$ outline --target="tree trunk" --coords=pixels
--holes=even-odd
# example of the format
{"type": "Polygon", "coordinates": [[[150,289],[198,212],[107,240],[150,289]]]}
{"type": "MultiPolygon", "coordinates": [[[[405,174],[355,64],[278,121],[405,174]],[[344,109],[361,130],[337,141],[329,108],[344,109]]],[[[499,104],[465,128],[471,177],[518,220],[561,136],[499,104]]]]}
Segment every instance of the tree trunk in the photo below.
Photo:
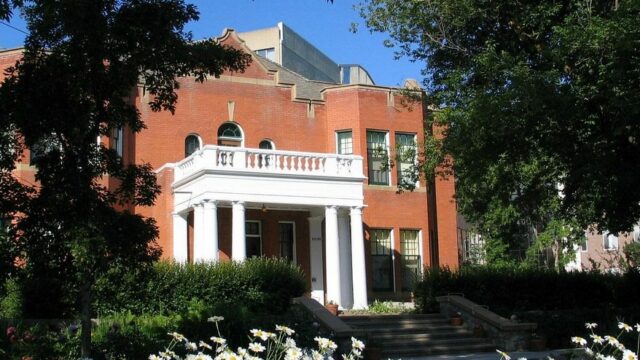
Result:
{"type": "Polygon", "coordinates": [[[91,285],[86,281],[84,281],[81,287],[81,354],[82,358],[87,359],[91,359],[91,333],[92,329],[91,316],[91,285]]]}

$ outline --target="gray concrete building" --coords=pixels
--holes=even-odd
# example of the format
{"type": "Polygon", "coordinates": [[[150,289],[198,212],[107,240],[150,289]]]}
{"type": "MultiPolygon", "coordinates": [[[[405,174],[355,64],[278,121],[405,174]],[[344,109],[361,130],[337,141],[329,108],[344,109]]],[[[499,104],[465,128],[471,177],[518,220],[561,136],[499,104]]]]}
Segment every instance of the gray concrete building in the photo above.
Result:
{"type": "Polygon", "coordinates": [[[355,64],[348,64],[342,65],[338,64],[282,22],[280,22],[274,27],[245,32],[239,32],[238,35],[248,47],[259,55],[280,65],[310,80],[344,84],[358,84],[375,85],[374,81],[369,74],[362,66],[355,64]]]}

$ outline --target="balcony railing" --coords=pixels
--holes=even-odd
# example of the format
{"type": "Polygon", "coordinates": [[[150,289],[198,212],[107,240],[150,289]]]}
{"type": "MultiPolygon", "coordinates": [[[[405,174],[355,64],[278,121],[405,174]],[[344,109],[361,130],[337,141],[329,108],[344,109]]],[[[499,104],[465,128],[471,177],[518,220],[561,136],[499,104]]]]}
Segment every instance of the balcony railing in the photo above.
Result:
{"type": "Polygon", "coordinates": [[[288,151],[207,145],[183,160],[175,164],[175,181],[181,180],[201,170],[237,171],[253,173],[257,176],[271,174],[282,174],[307,176],[320,178],[325,177],[352,179],[363,179],[363,162],[360,156],[288,151]]]}

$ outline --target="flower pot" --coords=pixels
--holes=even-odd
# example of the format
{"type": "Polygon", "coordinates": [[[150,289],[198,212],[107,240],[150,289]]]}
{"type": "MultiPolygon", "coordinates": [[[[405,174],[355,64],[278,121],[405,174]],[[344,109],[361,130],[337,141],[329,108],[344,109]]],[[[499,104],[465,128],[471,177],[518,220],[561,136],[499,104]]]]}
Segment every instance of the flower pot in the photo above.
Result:
{"type": "Polygon", "coordinates": [[[461,326],[463,322],[463,321],[462,317],[458,316],[455,316],[450,318],[450,324],[453,326],[461,326]]]}
{"type": "Polygon", "coordinates": [[[339,315],[338,314],[338,306],[337,304],[333,304],[329,303],[331,304],[326,304],[325,307],[329,312],[335,316],[339,315]]]}

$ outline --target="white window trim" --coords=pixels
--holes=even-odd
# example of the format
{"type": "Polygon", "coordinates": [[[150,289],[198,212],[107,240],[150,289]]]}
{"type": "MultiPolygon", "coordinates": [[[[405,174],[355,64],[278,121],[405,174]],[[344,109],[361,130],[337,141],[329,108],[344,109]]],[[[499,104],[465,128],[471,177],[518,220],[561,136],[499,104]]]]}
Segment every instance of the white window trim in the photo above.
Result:
{"type": "MultiPolygon", "coordinates": [[[[220,128],[221,127],[226,124],[229,123],[233,124],[239,128],[241,135],[240,143],[240,147],[243,148],[245,147],[245,133],[242,127],[240,124],[234,121],[226,121],[222,123],[221,123],[216,130],[215,134],[217,135],[218,132],[220,128]]],[[[235,138],[222,136],[217,136],[217,140],[232,140],[236,141],[239,139],[235,138]]]]}
{"type": "MultiPolygon", "coordinates": [[[[390,233],[391,250],[392,268],[392,292],[395,293],[397,288],[396,279],[396,271],[395,266],[396,268],[395,243],[395,231],[394,227],[389,229],[390,233]]],[[[388,147],[388,143],[387,141],[387,145],[388,147]]],[[[387,135],[388,137],[388,132],[387,135]]]]}
{"type": "Polygon", "coordinates": [[[276,150],[275,142],[272,139],[268,138],[264,138],[259,142],[258,147],[260,147],[260,143],[264,142],[266,141],[270,143],[271,147],[271,149],[259,149],[262,150],[276,150]]]}
{"type": "Polygon", "coordinates": [[[335,150],[336,154],[340,154],[339,134],[344,133],[351,133],[351,139],[352,149],[351,154],[344,154],[347,155],[352,155],[354,154],[354,150],[353,143],[354,145],[353,138],[353,130],[351,129],[345,129],[341,130],[336,130],[335,133],[335,138],[336,148],[335,150]]]}
{"type": "MultiPolygon", "coordinates": [[[[387,185],[379,184],[368,184],[375,186],[393,186],[391,181],[392,179],[391,174],[392,170],[390,166],[391,157],[390,148],[390,133],[388,130],[366,129],[365,137],[368,132],[372,132],[385,133],[385,149],[387,156],[387,169],[388,167],[387,176],[387,185]]],[[[367,142],[367,156],[368,158],[368,138],[364,138],[367,142]]],[[[367,157],[367,166],[369,161],[367,157]]]]}
{"type": "Polygon", "coordinates": [[[247,234],[245,231],[245,248],[246,246],[246,237],[257,237],[259,238],[260,252],[260,256],[264,255],[263,249],[263,245],[262,226],[262,222],[259,220],[245,220],[245,229],[246,227],[246,223],[257,223],[258,225],[258,236],[251,234],[247,234]]]}
{"type": "MultiPolygon", "coordinates": [[[[281,223],[293,224],[293,243],[292,250],[293,254],[292,263],[297,264],[297,260],[296,231],[296,225],[295,221],[278,221],[279,227],[281,223]]],[[[277,240],[280,242],[280,239],[277,240]]],[[[281,253],[281,249],[280,247],[280,251],[281,253]]],[[[280,252],[280,256],[282,255],[280,252]]]]}
{"type": "Polygon", "coordinates": [[[602,243],[603,248],[605,251],[614,252],[619,251],[620,243],[620,237],[610,233],[608,231],[603,233],[603,245],[602,243]],[[607,241],[607,239],[609,235],[613,235],[617,239],[617,243],[615,248],[608,248],[606,247],[607,241]]]}
{"type": "MultiPolygon", "coordinates": [[[[415,146],[415,150],[414,161],[413,161],[415,166],[418,166],[418,149],[417,138],[417,134],[412,132],[406,132],[398,131],[394,133],[394,137],[396,135],[413,135],[413,139],[415,146]]],[[[416,189],[420,187],[420,177],[418,177],[418,179],[415,184],[416,189]]],[[[397,186],[400,182],[400,179],[398,178],[398,182],[397,186]]],[[[399,144],[396,144],[396,149],[398,145],[399,144]]],[[[396,165],[399,166],[399,164],[396,165]]]]}

